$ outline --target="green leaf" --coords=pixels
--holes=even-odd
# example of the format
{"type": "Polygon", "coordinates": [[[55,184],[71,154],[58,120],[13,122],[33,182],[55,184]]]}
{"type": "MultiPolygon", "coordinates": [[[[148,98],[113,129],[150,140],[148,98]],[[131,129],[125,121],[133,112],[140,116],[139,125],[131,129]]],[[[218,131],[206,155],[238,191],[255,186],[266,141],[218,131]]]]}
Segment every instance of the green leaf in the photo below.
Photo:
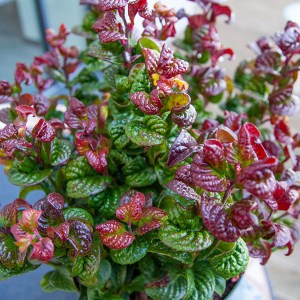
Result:
{"type": "Polygon", "coordinates": [[[123,288],[123,291],[129,294],[133,294],[131,293],[136,292],[144,291],[145,285],[145,279],[143,275],[138,275],[128,284],[123,288]]]}
{"type": "Polygon", "coordinates": [[[235,249],[228,255],[222,255],[222,254],[209,258],[209,262],[214,273],[226,279],[229,279],[236,276],[245,271],[249,261],[249,256],[248,249],[244,241],[240,238],[236,243],[235,249]]]}
{"type": "Polygon", "coordinates": [[[114,142],[116,149],[121,149],[125,147],[129,142],[129,138],[126,136],[125,131],[125,126],[128,122],[128,120],[120,119],[121,120],[116,120],[112,121],[108,129],[108,131],[109,135],[114,142]]]}
{"type": "Polygon", "coordinates": [[[112,268],[110,262],[107,260],[105,259],[101,261],[99,273],[98,278],[98,283],[97,283],[100,287],[104,287],[107,282],[110,278],[111,276],[112,268]]]}
{"type": "Polygon", "coordinates": [[[151,83],[149,78],[148,73],[145,66],[143,66],[139,71],[135,77],[134,76],[134,81],[131,87],[130,93],[132,94],[140,91],[145,92],[149,94],[151,90],[151,83]]]}
{"type": "Polygon", "coordinates": [[[181,299],[186,295],[187,289],[187,282],[185,278],[179,274],[178,273],[176,269],[176,272],[172,272],[168,275],[170,282],[165,286],[157,288],[158,287],[146,287],[145,291],[146,293],[151,299],[156,300],[168,300],[181,299]]]}
{"type": "Polygon", "coordinates": [[[84,265],[84,259],[83,257],[78,255],[75,259],[75,260],[72,267],[71,273],[72,277],[75,277],[82,273],[84,265]]]}
{"type": "Polygon", "coordinates": [[[14,268],[9,268],[5,267],[0,261],[0,281],[5,280],[6,280],[15,276],[20,275],[27,272],[34,270],[40,266],[41,265],[33,265],[31,264],[27,261],[25,261],[24,265],[18,268],[12,269],[14,268]]]}
{"type": "Polygon", "coordinates": [[[123,194],[127,189],[125,185],[121,187],[115,188],[114,189],[108,188],[101,192],[101,193],[94,195],[89,198],[88,197],[88,202],[89,206],[93,208],[97,208],[98,210],[99,215],[108,219],[113,218],[115,215],[116,209],[118,208],[120,199],[123,194]]]}
{"type": "Polygon", "coordinates": [[[116,64],[120,64],[124,61],[123,60],[121,55],[119,55],[118,51],[112,51],[115,49],[109,49],[106,44],[101,43],[97,40],[90,44],[88,51],[88,54],[101,60],[116,64]]]}
{"type": "Polygon", "coordinates": [[[147,254],[148,250],[148,245],[142,240],[144,239],[139,239],[137,238],[133,243],[126,248],[119,250],[115,250],[111,249],[110,252],[112,260],[117,263],[123,265],[133,264],[137,262],[141,259],[147,254]]]}
{"type": "Polygon", "coordinates": [[[215,279],[214,275],[209,266],[202,264],[197,263],[193,267],[193,271],[195,287],[188,300],[206,300],[211,298],[214,292],[215,288],[215,279]]]}
{"type": "Polygon", "coordinates": [[[47,178],[51,173],[52,169],[39,170],[35,170],[30,173],[24,173],[13,167],[14,168],[9,169],[9,170],[7,175],[9,180],[13,185],[22,186],[31,186],[41,182],[47,178]]]}
{"type": "Polygon", "coordinates": [[[70,157],[72,153],[72,148],[71,144],[67,141],[63,140],[59,140],[55,137],[53,141],[52,142],[51,147],[50,158],[50,162],[52,166],[56,166],[61,164],[67,161],[70,157]]]}
{"type": "Polygon", "coordinates": [[[66,180],[70,180],[77,179],[83,177],[90,177],[98,175],[98,174],[90,165],[87,160],[84,156],[80,156],[75,159],[69,162],[67,166],[64,168],[64,172],[66,180]]]}
{"type": "Polygon", "coordinates": [[[92,250],[90,255],[84,257],[84,262],[83,269],[79,276],[80,279],[85,286],[93,286],[97,284],[98,278],[98,274],[100,266],[100,239],[94,237],[93,246],[92,250]]]}
{"type": "Polygon", "coordinates": [[[191,269],[187,268],[181,272],[181,276],[182,276],[186,279],[187,283],[186,288],[186,293],[183,299],[184,300],[186,300],[190,298],[194,291],[196,287],[195,288],[195,283],[193,271],[191,269]]]}
{"type": "Polygon", "coordinates": [[[56,291],[59,290],[70,291],[68,292],[78,291],[75,284],[73,279],[70,274],[68,270],[61,268],[60,268],[45,274],[41,281],[41,286],[45,291],[50,292],[56,291]]]}
{"type": "Polygon", "coordinates": [[[193,263],[194,258],[192,254],[188,252],[184,252],[175,250],[170,247],[169,247],[161,242],[155,241],[157,242],[151,243],[151,244],[148,251],[152,253],[153,253],[169,257],[176,260],[189,265],[193,263]]]}
{"type": "Polygon", "coordinates": [[[181,112],[186,109],[189,105],[191,101],[191,99],[189,95],[185,93],[176,93],[178,92],[167,95],[162,101],[163,103],[164,110],[170,111],[181,112]]]}
{"type": "Polygon", "coordinates": [[[215,276],[216,283],[215,290],[216,293],[221,296],[223,295],[226,289],[226,280],[223,278],[219,276],[215,276]]]}
{"type": "Polygon", "coordinates": [[[163,243],[172,248],[181,251],[194,252],[203,250],[211,246],[214,240],[213,236],[206,230],[188,229],[182,229],[176,226],[169,222],[161,226],[159,232],[159,237],[163,243]]]}
{"type": "Polygon", "coordinates": [[[71,208],[67,208],[63,209],[63,213],[65,220],[65,221],[74,220],[79,220],[81,221],[90,223],[93,227],[94,225],[94,220],[91,214],[84,209],[80,208],[73,207],[71,208]]]}
{"type": "Polygon", "coordinates": [[[161,52],[161,50],[158,44],[152,39],[148,37],[144,37],[140,38],[138,42],[141,48],[147,48],[158,51],[159,52],[161,52]]]}
{"type": "Polygon", "coordinates": [[[156,181],[156,175],[153,169],[151,168],[147,168],[144,170],[139,172],[125,177],[125,183],[130,186],[133,187],[143,187],[148,186],[152,184],[156,181]]]}
{"type": "Polygon", "coordinates": [[[151,146],[158,145],[162,144],[165,140],[165,136],[167,132],[167,127],[168,127],[167,123],[157,116],[152,116],[146,115],[142,121],[137,120],[133,120],[128,123],[125,127],[125,132],[127,136],[131,141],[140,146],[151,146]]]}
{"type": "Polygon", "coordinates": [[[96,194],[106,189],[107,186],[111,181],[110,177],[106,176],[102,176],[98,175],[99,176],[90,177],[86,177],[69,181],[67,184],[67,193],[69,197],[77,199],[80,198],[85,198],[92,195],[96,194]]]}
{"type": "Polygon", "coordinates": [[[27,196],[30,192],[40,190],[44,190],[41,186],[37,184],[38,185],[26,186],[21,188],[19,194],[19,198],[26,199],[27,196]]]}

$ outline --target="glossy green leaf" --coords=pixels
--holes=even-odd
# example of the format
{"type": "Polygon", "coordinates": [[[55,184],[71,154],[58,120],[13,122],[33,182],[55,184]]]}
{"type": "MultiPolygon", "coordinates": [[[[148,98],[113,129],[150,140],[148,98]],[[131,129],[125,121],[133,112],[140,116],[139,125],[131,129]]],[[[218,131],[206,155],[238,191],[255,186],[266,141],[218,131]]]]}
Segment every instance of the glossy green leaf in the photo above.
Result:
{"type": "Polygon", "coordinates": [[[147,254],[148,250],[148,245],[141,239],[136,239],[132,244],[125,248],[120,250],[115,250],[111,249],[110,252],[112,260],[117,263],[123,265],[133,264],[137,262],[141,259],[147,254]]]}
{"type": "Polygon", "coordinates": [[[145,66],[144,67],[140,69],[136,76],[135,75],[134,81],[131,87],[130,93],[132,94],[136,92],[142,91],[143,92],[150,93],[151,89],[151,83],[149,78],[148,73],[145,66]]]}
{"type": "Polygon", "coordinates": [[[85,198],[92,195],[96,194],[106,189],[107,186],[111,181],[110,177],[106,176],[101,176],[97,175],[99,176],[90,177],[86,177],[69,181],[67,184],[67,193],[69,197],[77,199],[80,198],[85,198]]]}
{"type": "Polygon", "coordinates": [[[245,271],[249,261],[249,256],[248,249],[245,243],[241,238],[236,243],[235,248],[231,254],[225,256],[221,254],[213,257],[209,259],[210,264],[212,269],[214,273],[226,279],[229,279],[236,276],[245,271]]]}
{"type": "Polygon", "coordinates": [[[129,138],[126,136],[125,131],[125,126],[128,122],[128,120],[120,119],[112,121],[108,129],[109,135],[112,139],[114,142],[116,149],[121,149],[125,147],[129,142],[129,138]]]}
{"type": "Polygon", "coordinates": [[[171,272],[173,273],[167,275],[168,279],[165,286],[159,287],[153,286],[149,287],[149,284],[146,288],[145,291],[146,293],[151,299],[156,300],[168,300],[181,299],[186,295],[187,291],[187,283],[186,279],[177,272],[171,272]]]}
{"type": "Polygon", "coordinates": [[[214,275],[209,266],[200,264],[198,263],[193,266],[193,271],[195,287],[191,294],[191,296],[186,299],[191,300],[206,300],[211,298],[214,292],[216,283],[215,284],[215,279],[214,275]]]}
{"type": "Polygon", "coordinates": [[[97,285],[101,286],[99,287],[104,287],[107,282],[110,278],[111,276],[112,268],[110,262],[106,259],[105,259],[101,261],[100,266],[98,277],[98,281],[97,285]]]}
{"type": "Polygon", "coordinates": [[[59,290],[70,291],[68,292],[78,291],[75,284],[73,279],[67,269],[59,268],[61,269],[56,269],[53,271],[49,272],[45,274],[41,281],[41,286],[45,291],[50,292],[56,291],[59,290]]]}
{"type": "Polygon", "coordinates": [[[147,48],[158,51],[159,53],[161,50],[159,46],[156,42],[154,42],[156,41],[148,37],[143,37],[138,40],[140,41],[138,41],[141,48],[147,48]]]}
{"type": "Polygon", "coordinates": [[[63,209],[63,214],[66,221],[73,220],[79,220],[81,221],[90,223],[93,227],[94,225],[94,219],[90,213],[85,210],[81,208],[71,207],[73,208],[67,208],[63,209]]]}
{"type": "Polygon", "coordinates": [[[77,179],[83,177],[90,177],[98,175],[98,174],[90,165],[87,160],[84,156],[80,156],[75,159],[69,162],[67,166],[64,168],[64,172],[66,180],[70,180],[77,179]]]}
{"type": "Polygon", "coordinates": [[[88,202],[89,206],[93,208],[97,208],[99,215],[108,219],[113,218],[115,215],[116,209],[118,208],[120,199],[123,193],[127,190],[126,186],[122,186],[122,187],[112,189],[108,188],[101,192],[88,198],[88,202]]]}
{"type": "Polygon", "coordinates": [[[22,172],[15,168],[10,168],[7,175],[9,180],[13,185],[22,186],[31,186],[41,182],[47,178],[51,173],[52,171],[51,169],[39,170],[35,170],[30,173],[26,173],[22,172]]]}
{"type": "Polygon", "coordinates": [[[131,141],[140,146],[153,146],[162,144],[165,140],[165,136],[167,131],[167,123],[157,116],[146,115],[142,121],[136,120],[130,121],[125,128],[125,132],[127,136],[131,141]]]}
{"type": "Polygon", "coordinates": [[[159,255],[166,256],[188,265],[192,264],[192,263],[194,259],[193,255],[191,253],[187,252],[178,251],[168,246],[161,242],[155,241],[157,242],[151,243],[151,244],[148,251],[159,255]]]}
{"type": "Polygon", "coordinates": [[[152,184],[156,181],[156,175],[153,169],[151,168],[146,168],[146,169],[137,173],[132,174],[125,177],[125,182],[128,186],[135,187],[143,187],[148,186],[152,184]]]}
{"type": "Polygon", "coordinates": [[[171,223],[167,223],[160,227],[159,233],[159,237],[163,243],[172,248],[181,251],[186,251],[191,252],[200,251],[205,249],[212,245],[214,239],[212,235],[205,230],[189,229],[182,229],[176,226],[171,223]]]}
{"type": "Polygon", "coordinates": [[[59,140],[55,137],[51,144],[50,161],[52,166],[60,165],[61,164],[67,161],[70,157],[72,153],[72,148],[71,144],[67,141],[63,140],[59,140]]]}
{"type": "Polygon", "coordinates": [[[33,265],[26,261],[23,266],[22,266],[18,268],[9,268],[5,267],[0,261],[0,281],[9,279],[9,278],[34,270],[40,266],[41,265],[33,265]]]}
{"type": "Polygon", "coordinates": [[[75,260],[72,267],[71,273],[72,277],[75,277],[81,274],[83,270],[84,264],[84,259],[83,257],[78,255],[75,259],[75,260]]]}

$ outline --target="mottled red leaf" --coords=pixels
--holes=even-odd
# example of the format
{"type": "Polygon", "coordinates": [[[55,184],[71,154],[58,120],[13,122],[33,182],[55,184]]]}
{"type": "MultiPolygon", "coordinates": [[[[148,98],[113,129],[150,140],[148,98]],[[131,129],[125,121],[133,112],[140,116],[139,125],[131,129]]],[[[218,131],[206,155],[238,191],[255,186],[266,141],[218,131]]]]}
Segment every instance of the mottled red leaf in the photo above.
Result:
{"type": "Polygon", "coordinates": [[[70,226],[68,222],[63,222],[65,223],[61,223],[59,226],[55,227],[50,227],[52,226],[47,227],[47,236],[53,239],[57,237],[63,242],[67,241],[69,234],[69,230],[70,226]]]}
{"type": "Polygon", "coordinates": [[[130,0],[101,0],[100,3],[100,7],[102,11],[109,11],[121,8],[127,5],[129,1],[130,0]]]}
{"type": "Polygon", "coordinates": [[[38,227],[38,221],[40,217],[43,212],[39,210],[36,210],[32,208],[29,208],[29,209],[22,211],[22,216],[20,220],[19,221],[20,226],[25,230],[32,231],[38,227]]]}
{"type": "Polygon", "coordinates": [[[36,116],[36,112],[34,108],[30,106],[26,105],[18,105],[15,109],[21,121],[25,122],[27,121],[27,117],[30,115],[36,116]]]}
{"type": "Polygon", "coordinates": [[[96,226],[96,229],[99,234],[101,240],[104,245],[112,249],[119,250],[127,247],[131,244],[132,244],[135,239],[135,237],[132,233],[128,232],[120,222],[113,220],[111,220],[104,223],[100,224],[96,226]]]}
{"type": "Polygon", "coordinates": [[[118,207],[116,211],[116,217],[120,220],[128,223],[135,222],[139,221],[141,219],[143,207],[145,206],[146,202],[144,194],[137,192],[129,202],[123,205],[118,207]]]}
{"type": "Polygon", "coordinates": [[[291,135],[290,129],[289,128],[285,120],[279,120],[281,121],[277,122],[274,128],[274,135],[277,140],[278,141],[286,145],[293,145],[294,143],[294,141],[291,135]]]}
{"type": "Polygon", "coordinates": [[[46,237],[44,238],[43,238],[39,241],[33,244],[33,248],[29,256],[30,261],[31,260],[35,260],[39,262],[47,262],[52,259],[52,258],[54,254],[54,246],[50,238],[46,237]]]}
{"type": "Polygon", "coordinates": [[[167,187],[174,192],[183,197],[190,200],[198,200],[199,198],[199,196],[193,188],[189,186],[185,183],[181,181],[177,180],[173,180],[167,184],[167,187]]]}
{"type": "Polygon", "coordinates": [[[102,43],[106,43],[113,42],[119,40],[126,40],[126,38],[123,33],[120,33],[119,30],[116,18],[115,13],[111,12],[107,12],[102,19],[99,20],[94,23],[93,28],[98,34],[99,38],[102,43]]]}
{"type": "Polygon", "coordinates": [[[162,224],[163,219],[167,216],[166,212],[159,208],[153,207],[147,207],[143,209],[143,210],[141,219],[138,224],[138,235],[142,235],[147,233],[148,232],[153,230],[159,228],[162,224]]]}
{"type": "Polygon", "coordinates": [[[62,213],[62,209],[64,208],[64,199],[60,194],[53,192],[49,194],[48,195],[44,200],[41,207],[42,209],[47,215],[49,217],[53,220],[54,220],[60,217],[62,213]]]}
{"type": "Polygon", "coordinates": [[[193,153],[198,151],[197,143],[195,139],[184,129],[183,128],[180,132],[180,133],[174,142],[170,150],[169,156],[166,165],[171,168],[188,157],[193,153]]]}
{"type": "Polygon", "coordinates": [[[197,117],[197,112],[194,106],[192,105],[190,105],[185,111],[178,113],[172,112],[172,121],[180,127],[184,127],[186,128],[192,125],[195,121],[197,117]]]}
{"type": "Polygon", "coordinates": [[[241,200],[241,201],[234,203],[232,207],[231,208],[231,217],[234,224],[234,225],[240,229],[246,229],[254,225],[255,223],[255,219],[253,215],[251,215],[251,212],[257,208],[257,203],[252,201],[246,200],[241,200]]]}
{"type": "MultiPolygon", "coordinates": [[[[220,174],[213,170],[212,169],[203,159],[202,153],[195,155],[191,166],[191,172],[194,184],[197,186],[202,188],[208,191],[215,192],[223,192],[226,190],[227,186],[227,181],[225,176],[220,174]]],[[[219,170],[222,171],[224,170],[219,170]]]]}
{"type": "Polygon", "coordinates": [[[146,48],[143,48],[142,52],[145,59],[145,63],[147,71],[149,74],[150,75],[157,73],[158,63],[160,56],[159,52],[155,50],[146,48]]]}
{"type": "Polygon", "coordinates": [[[41,118],[32,130],[32,135],[36,138],[41,142],[49,142],[53,140],[55,136],[56,135],[55,130],[44,118],[41,118]]]}
{"type": "Polygon", "coordinates": [[[230,216],[225,210],[222,204],[217,201],[216,199],[205,194],[202,194],[200,202],[200,208],[201,216],[206,228],[208,229],[210,233],[220,240],[227,242],[234,242],[242,235],[243,231],[238,228],[234,225],[233,221],[230,216]]]}
{"type": "Polygon", "coordinates": [[[149,96],[146,92],[137,92],[130,95],[130,98],[133,103],[143,112],[147,114],[155,115],[158,114],[162,106],[161,99],[160,101],[159,95],[159,91],[157,90],[152,90],[149,96]]]}
{"type": "Polygon", "coordinates": [[[4,141],[12,138],[16,138],[18,133],[16,128],[13,125],[9,124],[4,127],[4,128],[0,130],[0,143],[4,141]]]}
{"type": "Polygon", "coordinates": [[[218,140],[214,139],[209,139],[211,140],[207,140],[204,144],[203,151],[203,160],[216,170],[221,170],[226,168],[226,163],[223,151],[223,147],[221,143],[218,140]]]}
{"type": "Polygon", "coordinates": [[[34,95],[34,109],[36,110],[36,114],[39,116],[44,116],[48,111],[50,107],[50,103],[48,99],[48,98],[41,94],[36,94],[38,95],[34,95]]]}
{"type": "Polygon", "coordinates": [[[86,157],[89,163],[92,167],[93,169],[99,173],[101,173],[105,171],[107,166],[107,161],[106,157],[108,153],[108,149],[106,148],[101,148],[96,151],[88,150],[85,154],[86,157]]]}

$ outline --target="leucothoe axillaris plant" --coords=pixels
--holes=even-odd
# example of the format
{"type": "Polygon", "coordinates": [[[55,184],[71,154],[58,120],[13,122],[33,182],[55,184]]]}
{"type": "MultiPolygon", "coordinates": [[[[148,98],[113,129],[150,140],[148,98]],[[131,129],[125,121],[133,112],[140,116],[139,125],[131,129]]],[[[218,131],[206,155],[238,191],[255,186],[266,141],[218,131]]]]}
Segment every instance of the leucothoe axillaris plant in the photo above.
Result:
{"type": "Polygon", "coordinates": [[[1,280],[38,268],[43,262],[56,268],[44,276],[40,285],[47,291],[61,290],[78,292],[87,299],[158,299],[210,299],[224,293],[228,280],[238,277],[247,268],[249,256],[259,258],[264,265],[274,249],[287,248],[287,254],[291,253],[300,233],[296,223],[300,210],[299,200],[300,134],[292,134],[288,124],[288,116],[298,112],[300,99],[292,93],[300,63],[297,56],[300,52],[300,27],[289,21],[283,31],[270,38],[263,37],[251,45],[257,58],[241,62],[233,79],[217,64],[223,56],[233,57],[233,50],[222,47],[215,22],[219,17],[231,20],[231,9],[215,0],[197,0],[198,12],[193,16],[182,10],[176,11],[159,2],[151,9],[146,0],[82,0],[81,4],[91,5],[81,24],[72,31],[86,39],[87,49],[80,52],[77,48],[64,46],[70,31],[62,24],[58,33],[48,29],[46,38],[52,50],[36,58],[31,65],[17,63],[14,82],[0,81],[0,101],[9,105],[0,110],[0,119],[6,126],[0,130],[0,160],[11,183],[21,187],[19,197],[1,209],[0,250],[0,276],[1,280]],[[176,35],[176,22],[188,22],[183,36],[175,39],[168,46],[167,39],[176,35]],[[26,201],[28,194],[36,190],[42,190],[46,195],[32,204],[26,201]],[[47,98],[44,93],[52,83],[61,83],[56,93],[47,98]],[[143,32],[136,30],[137,15],[143,19],[143,32]],[[27,84],[37,87],[34,93],[26,93],[27,84]],[[222,114],[212,111],[213,104],[222,109],[222,114]]]}

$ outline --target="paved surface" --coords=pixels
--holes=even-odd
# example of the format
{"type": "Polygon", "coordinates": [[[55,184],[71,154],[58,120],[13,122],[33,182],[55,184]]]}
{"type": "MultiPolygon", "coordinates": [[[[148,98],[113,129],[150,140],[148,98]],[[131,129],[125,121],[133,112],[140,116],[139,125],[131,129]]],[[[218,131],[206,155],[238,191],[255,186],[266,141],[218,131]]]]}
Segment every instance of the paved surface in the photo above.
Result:
{"type": "MultiPolygon", "coordinates": [[[[281,30],[285,24],[282,12],[285,6],[296,1],[286,0],[266,0],[262,1],[256,0],[232,0],[228,2],[233,9],[236,15],[235,23],[228,26],[220,21],[221,28],[220,33],[224,46],[234,48],[236,55],[236,60],[231,62],[224,62],[224,66],[232,73],[234,68],[241,59],[251,57],[252,53],[246,46],[246,44],[257,39],[262,35],[272,34],[276,31],[281,30]]],[[[0,79],[7,79],[11,80],[13,77],[13,70],[12,66],[18,61],[31,62],[33,56],[41,52],[39,45],[26,42],[20,38],[20,30],[14,5],[10,5],[0,6],[0,79]]],[[[282,252],[274,253],[268,266],[268,270],[271,278],[275,296],[277,300],[295,300],[300,299],[300,245],[298,245],[295,250],[292,256],[286,258],[282,252]]],[[[75,299],[74,295],[61,293],[42,295],[40,290],[34,289],[45,271],[44,269],[29,275],[15,278],[13,281],[5,282],[0,282],[0,291],[2,300],[15,299],[21,300],[42,299],[75,299]],[[23,285],[26,281],[25,290],[25,294],[34,292],[30,297],[22,295],[16,287],[23,285]]],[[[17,194],[17,190],[10,188],[1,174],[0,180],[1,200],[1,205],[4,205],[4,201],[11,201],[17,194]]],[[[299,116],[292,119],[294,132],[300,129],[299,116]]]]}

